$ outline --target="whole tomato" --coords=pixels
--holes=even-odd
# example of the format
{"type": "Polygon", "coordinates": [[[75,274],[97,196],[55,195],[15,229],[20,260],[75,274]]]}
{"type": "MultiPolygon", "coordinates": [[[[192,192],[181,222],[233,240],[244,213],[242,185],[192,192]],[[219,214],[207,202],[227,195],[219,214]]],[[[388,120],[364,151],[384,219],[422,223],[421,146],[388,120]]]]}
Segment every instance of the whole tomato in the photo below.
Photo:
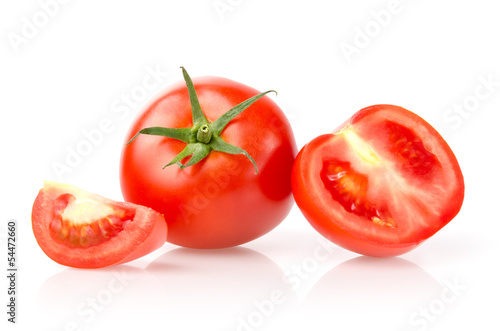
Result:
{"type": "Polygon", "coordinates": [[[260,237],[277,226],[288,214],[293,204],[291,189],[291,171],[297,149],[291,126],[281,109],[266,95],[269,91],[261,93],[250,87],[228,79],[217,77],[203,77],[192,80],[182,67],[185,81],[172,86],[142,111],[130,128],[121,157],[120,179],[123,196],[126,201],[147,206],[164,214],[169,230],[167,241],[181,246],[195,248],[221,248],[239,245],[260,237]]]}

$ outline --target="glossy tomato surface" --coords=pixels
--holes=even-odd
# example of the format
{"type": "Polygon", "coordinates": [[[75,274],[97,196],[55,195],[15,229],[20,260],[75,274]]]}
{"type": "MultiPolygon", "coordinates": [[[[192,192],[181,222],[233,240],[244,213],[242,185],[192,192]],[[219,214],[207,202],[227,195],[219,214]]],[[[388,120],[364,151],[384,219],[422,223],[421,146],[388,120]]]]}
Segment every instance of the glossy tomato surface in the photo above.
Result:
{"type": "Polygon", "coordinates": [[[312,226],[327,238],[341,246],[358,253],[373,256],[395,256],[409,251],[434,234],[450,221],[460,210],[464,197],[464,183],[463,176],[456,158],[449,146],[434,128],[419,116],[401,107],[390,105],[375,105],[359,111],[334,133],[320,136],[305,145],[299,153],[294,164],[292,178],[293,194],[299,207],[312,226]]]}
{"type": "MultiPolygon", "coordinates": [[[[202,161],[181,170],[176,164],[163,168],[186,147],[186,143],[166,137],[141,135],[122,150],[120,175],[122,192],[125,200],[150,207],[166,215],[169,230],[168,241],[181,246],[195,248],[221,248],[239,245],[259,237],[276,227],[288,214],[293,204],[290,175],[297,149],[291,127],[284,113],[269,97],[265,96],[253,104],[231,121],[221,133],[221,137],[228,143],[243,149],[254,159],[258,168],[257,175],[253,165],[245,155],[234,155],[213,151],[202,161]]],[[[193,126],[190,101],[185,83],[180,82],[166,91],[144,110],[136,119],[125,139],[127,143],[141,129],[151,127],[184,128],[193,126]]],[[[229,79],[214,77],[201,77],[192,79],[201,108],[209,122],[213,122],[234,106],[258,94],[257,90],[229,79]]]]}
{"type": "Polygon", "coordinates": [[[39,245],[49,258],[62,265],[80,268],[98,268],[128,262],[143,256],[163,246],[167,230],[163,215],[148,208],[130,203],[118,202],[84,191],[72,186],[46,181],[35,200],[32,211],[32,225],[35,237],[39,245]]]}

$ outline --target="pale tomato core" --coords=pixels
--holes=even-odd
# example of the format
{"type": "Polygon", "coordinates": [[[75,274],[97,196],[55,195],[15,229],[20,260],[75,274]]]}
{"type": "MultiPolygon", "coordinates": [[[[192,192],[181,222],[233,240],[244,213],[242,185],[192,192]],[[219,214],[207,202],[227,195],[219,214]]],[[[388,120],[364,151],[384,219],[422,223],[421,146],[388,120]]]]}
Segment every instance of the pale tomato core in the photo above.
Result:
{"type": "Polygon", "coordinates": [[[55,199],[53,217],[49,226],[53,239],[70,247],[88,247],[95,246],[107,241],[116,236],[134,219],[135,213],[133,210],[127,210],[106,205],[99,205],[90,200],[83,201],[79,201],[71,194],[67,193],[59,196],[55,199]],[[88,211],[92,211],[91,218],[88,211]]]}

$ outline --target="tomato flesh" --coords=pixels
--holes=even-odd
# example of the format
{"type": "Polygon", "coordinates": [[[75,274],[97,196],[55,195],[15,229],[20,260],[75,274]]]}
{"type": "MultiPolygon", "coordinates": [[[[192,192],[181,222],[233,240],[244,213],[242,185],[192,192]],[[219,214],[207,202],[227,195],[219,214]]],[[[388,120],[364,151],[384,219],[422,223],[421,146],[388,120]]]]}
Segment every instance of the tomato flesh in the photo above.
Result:
{"type": "Polygon", "coordinates": [[[403,168],[411,174],[417,176],[424,176],[431,172],[432,169],[439,166],[439,162],[436,156],[430,152],[426,150],[421,139],[418,138],[412,130],[391,121],[385,121],[385,130],[387,131],[389,138],[389,142],[392,146],[389,151],[398,158],[403,168]]]}
{"type": "Polygon", "coordinates": [[[103,243],[118,235],[135,217],[135,211],[131,209],[120,208],[116,207],[112,208],[105,206],[96,206],[95,203],[79,203],[73,194],[65,193],[57,197],[54,201],[54,211],[52,220],[49,226],[53,239],[70,247],[89,247],[98,245],[103,243]],[[81,212],[96,211],[104,216],[93,219],[79,219],[81,212]]]}
{"type": "Polygon", "coordinates": [[[32,216],[33,230],[38,243],[44,252],[53,260],[64,265],[82,268],[97,268],[127,262],[149,253],[163,245],[167,230],[163,215],[145,207],[128,203],[118,202],[66,185],[46,181],[44,187],[39,193],[33,206],[32,216]]]}
{"type": "Polygon", "coordinates": [[[440,134],[421,118],[406,109],[390,105],[376,105],[359,111],[337,131],[332,134],[319,136],[303,147],[296,158],[292,173],[292,189],[297,204],[312,226],[330,240],[352,251],[371,256],[392,256],[405,253],[414,248],[445,226],[460,210],[464,196],[463,176],[455,156],[440,134]]]}
{"type": "Polygon", "coordinates": [[[332,160],[324,163],[321,177],[326,188],[330,191],[332,198],[340,203],[346,211],[367,219],[379,225],[394,227],[393,221],[385,207],[380,206],[376,207],[367,199],[366,193],[368,189],[368,177],[352,170],[349,163],[336,160],[332,160]]]}

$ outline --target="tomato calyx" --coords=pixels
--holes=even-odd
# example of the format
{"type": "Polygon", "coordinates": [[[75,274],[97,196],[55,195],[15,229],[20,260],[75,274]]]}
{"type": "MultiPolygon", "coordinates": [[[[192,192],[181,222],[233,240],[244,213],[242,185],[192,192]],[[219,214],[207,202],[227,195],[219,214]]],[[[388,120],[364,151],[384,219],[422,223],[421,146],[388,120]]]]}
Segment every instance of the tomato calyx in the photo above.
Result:
{"type": "Polygon", "coordinates": [[[188,91],[191,107],[193,126],[190,128],[175,128],[151,127],[142,129],[136,134],[125,145],[132,143],[140,134],[154,135],[166,137],[178,140],[187,143],[186,147],[173,159],[162,168],[175,164],[181,169],[191,166],[199,162],[209,155],[212,150],[234,155],[241,154],[245,155],[252,163],[255,169],[255,175],[258,171],[256,163],[252,157],[243,149],[228,143],[222,139],[220,135],[223,130],[233,119],[258,100],[270,92],[278,93],[276,91],[270,90],[263,92],[240,103],[222,115],[215,121],[209,122],[206,117],[201,108],[193,82],[184,67],[181,67],[188,91]],[[189,156],[191,156],[189,160],[185,163],[180,162],[189,156]]]}

